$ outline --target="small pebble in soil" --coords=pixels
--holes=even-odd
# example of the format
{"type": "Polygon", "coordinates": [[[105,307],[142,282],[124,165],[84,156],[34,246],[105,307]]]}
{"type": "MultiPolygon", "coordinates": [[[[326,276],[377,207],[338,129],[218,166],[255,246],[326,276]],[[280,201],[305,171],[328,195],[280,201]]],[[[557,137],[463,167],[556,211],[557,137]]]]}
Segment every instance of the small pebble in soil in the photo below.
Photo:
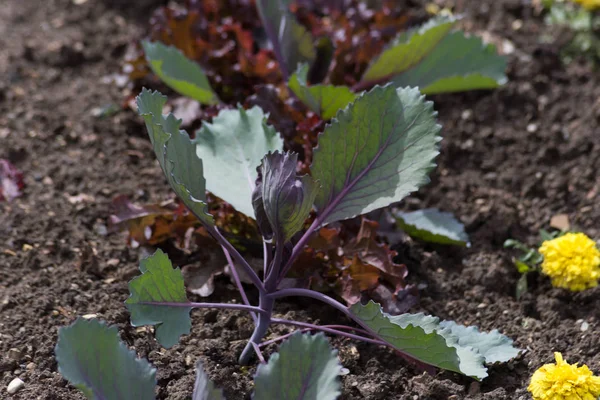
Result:
{"type": "Polygon", "coordinates": [[[14,394],[25,386],[25,383],[19,378],[15,378],[8,384],[7,388],[7,392],[10,394],[14,394]]]}
{"type": "Polygon", "coordinates": [[[20,350],[16,348],[12,348],[8,350],[7,355],[8,358],[15,361],[20,361],[22,354],[20,350]]]}

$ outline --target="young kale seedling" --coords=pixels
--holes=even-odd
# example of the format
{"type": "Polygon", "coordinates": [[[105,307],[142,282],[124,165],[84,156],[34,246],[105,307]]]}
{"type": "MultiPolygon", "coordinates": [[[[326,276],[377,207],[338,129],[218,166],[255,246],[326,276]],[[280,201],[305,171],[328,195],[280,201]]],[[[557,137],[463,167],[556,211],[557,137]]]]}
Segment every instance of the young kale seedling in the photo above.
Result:
{"type": "Polygon", "coordinates": [[[240,357],[240,364],[248,364],[254,352],[262,360],[261,347],[270,342],[261,343],[271,324],[285,324],[342,336],[392,348],[412,359],[481,379],[488,375],[484,363],[507,361],[518,354],[511,341],[496,331],[487,333],[421,314],[386,315],[377,303],[359,304],[348,307],[326,295],[309,289],[282,287],[283,280],[311,237],[320,227],[367,213],[399,201],[428,181],[428,173],[434,166],[433,160],[438,153],[439,130],[432,102],[426,102],[418,89],[405,88],[401,89],[388,85],[364,93],[338,114],[319,137],[309,175],[297,176],[297,154],[282,152],[282,142],[275,130],[267,124],[261,108],[224,110],[210,124],[205,122],[193,140],[179,128],[180,122],[173,115],[163,116],[162,111],[166,98],[157,92],[143,90],[137,100],[139,112],[144,118],[156,156],[172,188],[223,249],[244,304],[191,303],[187,300],[180,270],[173,269],[166,255],[160,252],[142,262],[142,275],[130,283],[131,296],[126,303],[131,312],[133,325],[155,324],[157,340],[166,347],[175,344],[181,334],[189,333],[191,323],[188,312],[193,308],[216,308],[249,311],[255,321],[254,331],[240,357]],[[206,210],[206,189],[230,203],[239,211],[255,219],[263,236],[264,264],[261,278],[232,244],[225,239],[206,210]],[[276,301],[288,297],[309,297],[333,307],[359,326],[320,326],[299,321],[280,319],[273,316],[276,301]],[[258,292],[258,305],[251,305],[240,282],[240,271],[248,277],[258,292]],[[318,211],[308,228],[303,229],[313,207],[318,211]]]}

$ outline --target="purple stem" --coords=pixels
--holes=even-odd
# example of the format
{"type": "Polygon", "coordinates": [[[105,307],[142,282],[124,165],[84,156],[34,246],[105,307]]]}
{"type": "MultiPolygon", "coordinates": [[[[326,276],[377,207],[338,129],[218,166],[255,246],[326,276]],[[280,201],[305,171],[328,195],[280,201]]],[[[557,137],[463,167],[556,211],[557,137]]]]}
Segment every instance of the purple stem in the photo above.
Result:
{"type": "Polygon", "coordinates": [[[229,309],[243,311],[248,311],[257,313],[261,315],[270,314],[268,311],[263,309],[259,307],[246,305],[237,304],[221,303],[208,303],[186,302],[170,302],[148,301],[142,301],[137,304],[145,305],[164,306],[173,307],[196,308],[206,308],[229,309]]]}
{"type": "Polygon", "coordinates": [[[251,343],[258,358],[261,363],[264,364],[266,363],[264,356],[263,356],[259,345],[253,342],[249,342],[251,343]]]}
{"type": "MultiPolygon", "coordinates": [[[[380,345],[386,345],[386,343],[381,341],[362,336],[350,334],[352,333],[343,332],[340,330],[354,330],[366,334],[371,334],[363,329],[342,325],[327,325],[321,326],[295,321],[273,318],[271,323],[275,323],[305,327],[299,331],[301,332],[305,332],[313,330],[319,330],[328,333],[346,337],[357,340],[380,345]]],[[[274,339],[260,343],[260,348],[276,342],[283,340],[296,333],[297,330],[274,339]]]]}
{"type": "Polygon", "coordinates": [[[280,283],[285,277],[293,265],[294,262],[298,257],[304,249],[305,246],[312,235],[321,224],[323,220],[323,215],[319,215],[313,222],[293,248],[292,253],[286,264],[282,269],[278,277],[278,283],[280,283]]]}
{"type": "Polygon", "coordinates": [[[259,291],[262,294],[266,293],[265,287],[259,277],[248,263],[228,240],[224,238],[220,232],[215,226],[205,223],[201,220],[202,224],[211,236],[213,236],[221,246],[225,248],[233,258],[244,270],[252,282],[256,287],[259,291]]]}
{"type": "MultiPolygon", "coordinates": [[[[222,249],[231,269],[234,280],[240,294],[245,305],[250,306],[250,303],[243,287],[238,273],[235,265],[229,253],[226,248],[222,246],[222,249]]],[[[255,312],[251,312],[251,315],[256,325],[257,321],[257,316],[255,312]]]]}

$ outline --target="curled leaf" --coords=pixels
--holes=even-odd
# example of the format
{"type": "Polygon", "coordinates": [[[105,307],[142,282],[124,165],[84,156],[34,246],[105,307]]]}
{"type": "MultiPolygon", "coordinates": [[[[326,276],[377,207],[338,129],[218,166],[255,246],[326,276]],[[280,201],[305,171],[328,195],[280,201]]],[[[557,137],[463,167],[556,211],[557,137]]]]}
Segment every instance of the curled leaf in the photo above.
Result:
{"type": "MultiPolygon", "coordinates": [[[[271,230],[277,238],[287,241],[303,227],[305,221],[309,214],[318,190],[318,184],[308,175],[300,177],[296,175],[297,161],[297,153],[284,153],[274,152],[265,156],[261,165],[254,196],[255,206],[259,208],[255,215],[264,214],[269,222],[271,230]],[[255,193],[260,191],[260,196],[255,193]]],[[[262,220],[259,225],[263,226],[262,220]]]]}

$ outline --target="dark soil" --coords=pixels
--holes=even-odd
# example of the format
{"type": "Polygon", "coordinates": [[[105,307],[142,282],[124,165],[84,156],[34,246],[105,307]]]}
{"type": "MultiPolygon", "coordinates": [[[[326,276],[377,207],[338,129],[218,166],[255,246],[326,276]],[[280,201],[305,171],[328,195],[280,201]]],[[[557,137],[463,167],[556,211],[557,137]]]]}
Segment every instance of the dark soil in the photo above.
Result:
{"type": "MultiPolygon", "coordinates": [[[[8,159],[25,173],[27,187],[22,198],[0,205],[0,398],[29,399],[78,399],[83,397],[59,376],[53,352],[58,328],[89,313],[118,326],[123,340],[158,368],[159,399],[190,398],[196,360],[201,359],[209,374],[231,399],[249,398],[252,371],[235,363],[252,326],[248,317],[231,312],[193,311],[193,332],[170,350],[161,349],[149,330],[131,327],[123,301],[128,297],[127,281],[137,274],[139,251],[129,248],[121,235],[104,234],[112,197],[123,193],[141,202],[158,202],[171,196],[153,156],[140,119],[128,110],[103,119],[92,116],[94,108],[123,102],[122,90],[102,79],[120,70],[125,46],[145,32],[149,12],[161,2],[89,0],[78,6],[71,0],[24,1],[4,0],[0,9],[0,157],[8,159]],[[25,382],[25,387],[10,398],[5,387],[17,375],[25,382]]],[[[560,350],[569,361],[586,363],[593,370],[600,371],[600,287],[576,295],[552,288],[546,278],[530,277],[530,292],[518,302],[513,295],[518,276],[502,243],[511,236],[535,245],[539,228],[547,227],[553,214],[568,213],[571,223],[595,238],[600,237],[600,157],[600,75],[587,65],[575,63],[565,68],[560,62],[557,49],[540,43],[541,33],[551,34],[527,2],[514,0],[456,1],[457,11],[467,14],[466,28],[490,36],[494,42],[511,41],[515,50],[510,52],[509,83],[498,91],[442,96],[434,98],[444,128],[442,150],[431,184],[402,204],[407,209],[436,207],[453,212],[465,223],[473,244],[470,249],[425,246],[414,242],[398,243],[399,261],[410,264],[410,282],[427,284],[419,307],[423,311],[489,330],[497,327],[526,352],[506,365],[490,367],[490,377],[481,383],[443,371],[432,377],[413,368],[389,351],[346,340],[332,339],[349,374],[343,378],[344,399],[527,399],[526,385],[532,372],[560,350]]],[[[307,321],[344,322],[335,312],[306,300],[280,304],[279,312],[307,321]]],[[[238,298],[234,290],[226,281],[219,281],[213,300],[238,298]]]]}

